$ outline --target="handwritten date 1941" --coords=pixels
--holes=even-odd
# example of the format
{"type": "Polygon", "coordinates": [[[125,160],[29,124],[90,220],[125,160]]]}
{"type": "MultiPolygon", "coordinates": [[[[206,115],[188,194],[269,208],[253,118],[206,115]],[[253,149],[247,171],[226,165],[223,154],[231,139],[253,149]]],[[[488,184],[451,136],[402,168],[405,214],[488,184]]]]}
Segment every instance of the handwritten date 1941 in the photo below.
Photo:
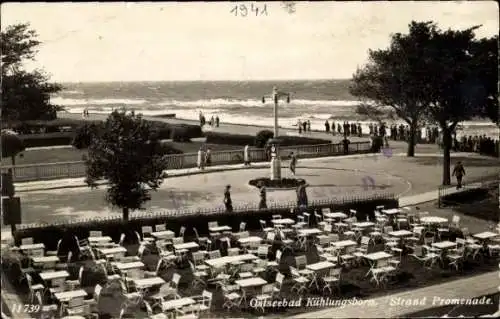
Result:
{"type": "Polygon", "coordinates": [[[233,6],[230,12],[236,16],[244,17],[251,16],[259,16],[266,15],[267,17],[267,8],[266,4],[260,5],[256,5],[252,3],[250,6],[243,4],[241,4],[233,6]]]}

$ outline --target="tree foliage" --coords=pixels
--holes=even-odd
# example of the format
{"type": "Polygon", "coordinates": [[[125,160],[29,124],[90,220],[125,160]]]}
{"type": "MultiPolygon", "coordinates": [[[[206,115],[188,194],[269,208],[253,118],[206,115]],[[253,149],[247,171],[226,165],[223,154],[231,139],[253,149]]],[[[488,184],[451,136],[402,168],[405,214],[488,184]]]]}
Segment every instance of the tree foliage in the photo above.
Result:
{"type": "Polygon", "coordinates": [[[58,92],[63,88],[60,85],[48,82],[49,76],[40,70],[36,70],[29,72],[23,69],[23,62],[27,60],[34,60],[37,51],[37,47],[41,44],[37,39],[37,34],[34,30],[30,29],[29,24],[18,24],[6,27],[0,34],[1,36],[2,62],[1,66],[2,84],[2,120],[15,121],[36,120],[40,119],[44,120],[48,120],[56,118],[56,112],[62,108],[50,103],[50,94],[58,92]]]}
{"type": "Polygon", "coordinates": [[[255,141],[255,146],[258,148],[264,148],[267,142],[274,137],[274,132],[273,132],[269,130],[261,130],[256,134],[255,141]]]}
{"type": "Polygon", "coordinates": [[[2,157],[10,157],[12,161],[12,165],[15,165],[15,158],[17,155],[25,150],[25,146],[23,140],[14,132],[7,130],[1,130],[1,135],[2,157]]]}
{"type": "Polygon", "coordinates": [[[476,39],[474,31],[481,26],[474,26],[465,30],[441,30],[432,22],[418,22],[412,21],[409,25],[409,34],[397,33],[391,36],[391,45],[386,49],[369,51],[369,62],[355,72],[350,90],[352,94],[370,101],[357,109],[359,113],[380,117],[385,107],[390,107],[395,111],[395,115],[410,125],[410,137],[408,149],[408,156],[414,155],[415,131],[424,120],[440,125],[442,131],[444,149],[443,184],[450,184],[450,163],[451,135],[459,123],[466,120],[488,117],[498,123],[498,93],[497,89],[498,73],[498,37],[482,39],[476,39]]]}
{"type": "Polygon", "coordinates": [[[106,199],[111,205],[122,208],[124,220],[128,220],[129,209],[140,209],[145,202],[151,199],[150,190],[157,190],[165,177],[166,162],[160,152],[162,145],[148,122],[143,120],[141,115],[115,110],[103,124],[102,128],[93,137],[88,149],[88,156],[86,160],[86,183],[91,187],[97,187],[97,180],[107,180],[108,184],[106,199]]]}
{"type": "Polygon", "coordinates": [[[391,36],[391,43],[387,49],[369,50],[369,60],[367,64],[357,70],[353,76],[350,92],[354,95],[369,100],[358,108],[357,112],[374,118],[379,121],[386,112],[385,108],[389,107],[394,111],[395,115],[406,122],[410,127],[410,137],[408,143],[408,156],[414,156],[415,140],[416,133],[419,123],[425,112],[426,104],[426,90],[428,85],[426,68],[423,68],[422,62],[430,58],[428,48],[431,37],[431,32],[426,24],[412,22],[409,26],[409,34],[397,33],[391,36]]]}

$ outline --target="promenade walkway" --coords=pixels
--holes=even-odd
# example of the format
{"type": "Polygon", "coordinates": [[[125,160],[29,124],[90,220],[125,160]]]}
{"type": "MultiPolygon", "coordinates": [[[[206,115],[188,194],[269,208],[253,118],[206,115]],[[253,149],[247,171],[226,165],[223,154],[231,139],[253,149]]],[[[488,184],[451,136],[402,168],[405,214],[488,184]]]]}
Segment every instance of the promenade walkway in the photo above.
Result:
{"type": "Polygon", "coordinates": [[[448,305],[447,302],[456,302],[459,298],[468,299],[499,292],[498,271],[488,273],[431,286],[388,295],[381,297],[371,299],[364,305],[348,305],[344,307],[340,307],[330,308],[318,311],[313,311],[291,317],[293,318],[386,318],[401,317],[408,314],[433,308],[448,305]],[[401,304],[403,301],[421,301],[412,305],[401,304]]]}

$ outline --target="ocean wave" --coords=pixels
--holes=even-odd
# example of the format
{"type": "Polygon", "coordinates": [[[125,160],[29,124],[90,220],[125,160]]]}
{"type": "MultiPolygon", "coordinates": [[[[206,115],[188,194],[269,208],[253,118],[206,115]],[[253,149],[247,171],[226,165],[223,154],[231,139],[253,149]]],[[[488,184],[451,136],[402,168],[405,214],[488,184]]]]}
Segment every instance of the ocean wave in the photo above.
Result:
{"type": "Polygon", "coordinates": [[[61,93],[64,94],[75,95],[80,94],[84,94],[84,92],[79,90],[62,90],[61,93]]]}
{"type": "MultiPolygon", "coordinates": [[[[225,106],[226,107],[232,106],[257,107],[264,107],[273,102],[269,99],[264,103],[259,99],[249,99],[245,100],[235,99],[228,99],[218,98],[216,99],[211,99],[207,100],[203,99],[191,101],[165,100],[154,104],[160,106],[175,106],[198,107],[208,108],[225,106]]],[[[288,105],[294,106],[329,106],[336,107],[343,106],[347,107],[359,105],[360,101],[338,100],[300,100],[302,99],[295,100],[292,99],[288,105]]]]}
{"type": "Polygon", "coordinates": [[[51,102],[57,105],[66,106],[75,106],[80,105],[84,106],[89,105],[114,105],[118,104],[127,105],[139,105],[147,103],[147,101],[143,99],[111,99],[113,98],[105,99],[74,99],[58,97],[52,97],[51,102]]]}

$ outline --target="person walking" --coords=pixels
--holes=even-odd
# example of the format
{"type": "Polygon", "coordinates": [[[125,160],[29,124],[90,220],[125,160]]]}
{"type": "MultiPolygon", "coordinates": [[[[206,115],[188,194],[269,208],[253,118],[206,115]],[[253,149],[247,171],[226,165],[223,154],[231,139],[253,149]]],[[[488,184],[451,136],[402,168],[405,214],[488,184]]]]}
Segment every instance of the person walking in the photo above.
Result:
{"type": "Polygon", "coordinates": [[[230,188],[231,190],[231,185],[227,185],[225,189],[224,196],[224,201],[225,207],[227,212],[232,212],[233,210],[232,202],[231,197],[230,188]]]}
{"type": "Polygon", "coordinates": [[[295,176],[296,167],[297,161],[297,159],[294,153],[292,152],[291,151],[290,158],[290,169],[293,175],[295,176]]]}
{"type": "Polygon", "coordinates": [[[462,161],[458,161],[453,170],[452,176],[456,176],[457,184],[456,190],[462,188],[462,179],[465,174],[465,170],[461,162],[462,161]]]}

